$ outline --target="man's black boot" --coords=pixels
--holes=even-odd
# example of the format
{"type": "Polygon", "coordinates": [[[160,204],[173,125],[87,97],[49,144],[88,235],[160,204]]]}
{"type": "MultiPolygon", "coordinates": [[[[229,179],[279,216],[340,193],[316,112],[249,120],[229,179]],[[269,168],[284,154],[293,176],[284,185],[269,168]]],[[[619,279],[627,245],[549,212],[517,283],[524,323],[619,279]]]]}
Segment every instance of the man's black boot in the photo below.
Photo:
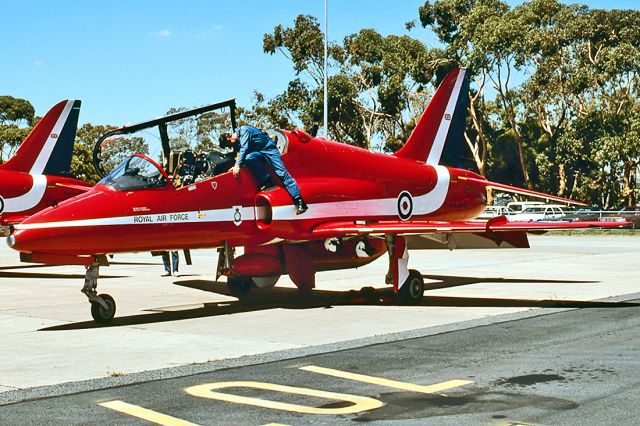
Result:
{"type": "Polygon", "coordinates": [[[302,199],[303,198],[299,198],[295,200],[296,211],[296,215],[298,215],[302,214],[308,210],[308,206],[306,204],[302,199]]]}

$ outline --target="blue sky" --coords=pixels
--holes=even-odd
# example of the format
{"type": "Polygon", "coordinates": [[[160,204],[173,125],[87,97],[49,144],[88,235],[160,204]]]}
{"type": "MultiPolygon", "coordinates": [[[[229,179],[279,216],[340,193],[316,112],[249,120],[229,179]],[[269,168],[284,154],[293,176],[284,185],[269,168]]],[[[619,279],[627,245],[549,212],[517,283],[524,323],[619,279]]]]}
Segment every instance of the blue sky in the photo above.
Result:
{"type": "MultiPolygon", "coordinates": [[[[28,99],[40,116],[61,99],[72,98],[83,100],[80,123],[124,125],[164,115],[170,107],[197,106],[236,97],[240,106],[250,106],[253,90],[259,90],[269,97],[281,92],[294,75],[288,62],[282,55],[267,55],[262,52],[262,36],[279,24],[290,26],[298,14],[312,14],[323,22],[324,0],[217,1],[207,0],[112,0],[108,1],[68,0],[1,0],[3,22],[0,28],[0,94],[28,99]]],[[[405,22],[415,19],[422,0],[329,0],[329,39],[338,40],[363,28],[373,28],[384,34],[405,34],[405,22]]],[[[640,8],[639,0],[582,0],[592,8],[640,8]]],[[[410,34],[432,46],[436,39],[426,31],[417,27],[410,34]]],[[[521,1],[509,0],[512,5],[521,1]]]]}

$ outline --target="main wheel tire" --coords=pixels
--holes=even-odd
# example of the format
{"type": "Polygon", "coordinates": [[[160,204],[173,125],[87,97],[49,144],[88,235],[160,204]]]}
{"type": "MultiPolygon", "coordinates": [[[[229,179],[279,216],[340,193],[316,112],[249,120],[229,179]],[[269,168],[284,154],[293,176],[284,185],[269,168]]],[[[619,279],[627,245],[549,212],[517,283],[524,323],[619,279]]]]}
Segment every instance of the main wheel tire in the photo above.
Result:
{"type": "Polygon", "coordinates": [[[228,277],[227,286],[230,292],[234,295],[242,295],[246,294],[250,291],[252,282],[250,277],[239,276],[241,277],[228,277]]]}
{"type": "Polygon", "coordinates": [[[416,270],[409,270],[409,275],[405,282],[398,292],[398,297],[401,302],[407,304],[417,304],[422,300],[424,291],[424,280],[420,272],[416,270]]]}
{"type": "Polygon", "coordinates": [[[97,296],[102,298],[108,307],[108,309],[104,309],[99,303],[95,302],[91,302],[91,313],[93,318],[96,322],[100,324],[104,324],[108,323],[112,321],[115,315],[116,309],[116,304],[114,298],[107,294],[101,294],[97,296]]]}

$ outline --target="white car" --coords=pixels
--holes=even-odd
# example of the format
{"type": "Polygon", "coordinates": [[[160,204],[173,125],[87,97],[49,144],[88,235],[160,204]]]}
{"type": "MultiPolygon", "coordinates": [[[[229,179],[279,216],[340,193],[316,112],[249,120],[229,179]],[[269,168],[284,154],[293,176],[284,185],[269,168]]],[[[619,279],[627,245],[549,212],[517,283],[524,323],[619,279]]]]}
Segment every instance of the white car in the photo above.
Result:
{"type": "Polygon", "coordinates": [[[486,207],[484,211],[476,219],[486,220],[503,215],[507,217],[515,213],[506,206],[495,206],[491,205],[486,207]]]}
{"type": "Polygon", "coordinates": [[[511,210],[513,213],[517,214],[521,213],[526,209],[530,207],[539,206],[544,206],[545,204],[544,202],[538,201],[519,201],[517,202],[510,202],[507,204],[507,208],[511,210]]]}
{"type": "Polygon", "coordinates": [[[562,206],[556,205],[536,205],[525,209],[520,213],[508,217],[508,221],[519,222],[532,222],[556,220],[560,220],[566,216],[562,206]]]}

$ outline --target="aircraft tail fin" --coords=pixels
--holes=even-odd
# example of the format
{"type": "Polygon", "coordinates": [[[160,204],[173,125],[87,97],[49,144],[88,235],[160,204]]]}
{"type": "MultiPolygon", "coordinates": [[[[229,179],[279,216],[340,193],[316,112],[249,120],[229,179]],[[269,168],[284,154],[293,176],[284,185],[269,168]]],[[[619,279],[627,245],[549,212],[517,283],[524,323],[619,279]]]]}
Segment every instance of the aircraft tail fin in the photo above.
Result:
{"type": "Polygon", "coordinates": [[[69,174],[81,103],[81,100],[64,100],[51,108],[32,130],[19,147],[15,154],[6,162],[0,166],[2,169],[25,172],[35,174],[62,175],[69,174]]]}
{"type": "Polygon", "coordinates": [[[433,96],[413,131],[404,146],[393,155],[398,157],[418,160],[434,165],[439,164],[445,146],[449,146],[456,151],[456,155],[460,157],[457,161],[461,161],[462,151],[462,143],[466,121],[466,111],[468,104],[469,77],[466,68],[455,68],[447,74],[433,96]]]}

